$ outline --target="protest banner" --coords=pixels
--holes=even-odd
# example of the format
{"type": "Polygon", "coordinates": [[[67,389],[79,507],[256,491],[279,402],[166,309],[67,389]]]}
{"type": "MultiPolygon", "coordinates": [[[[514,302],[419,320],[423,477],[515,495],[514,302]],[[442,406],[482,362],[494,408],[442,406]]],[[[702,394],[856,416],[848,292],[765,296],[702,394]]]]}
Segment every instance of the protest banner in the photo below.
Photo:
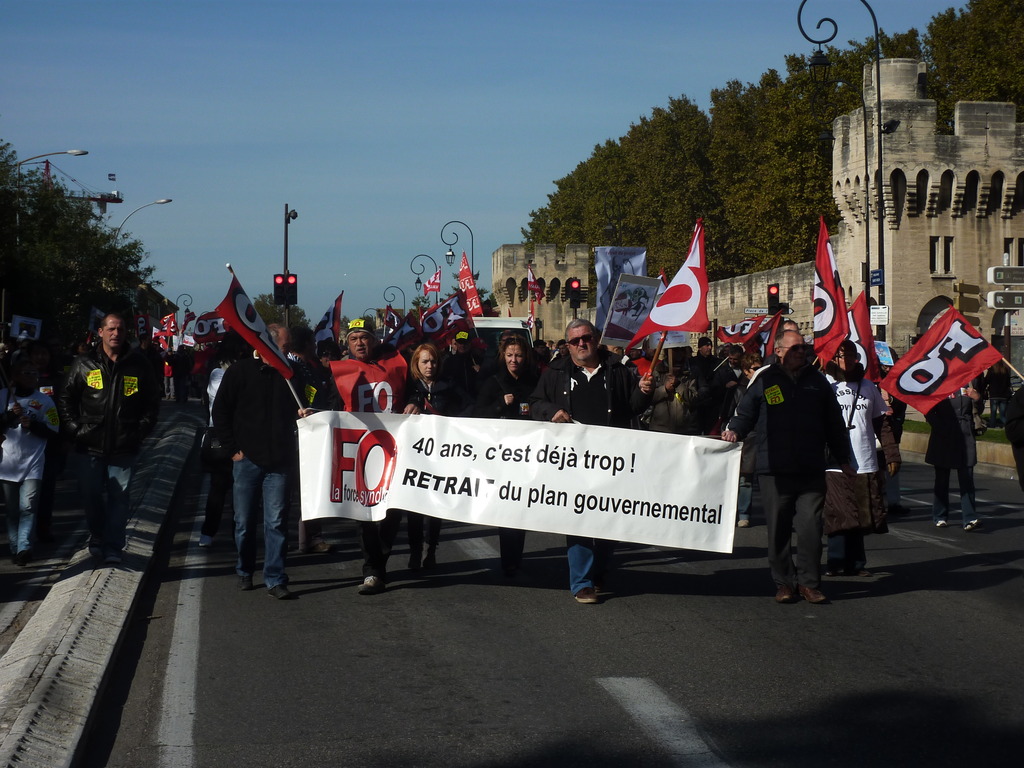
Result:
{"type": "Polygon", "coordinates": [[[661,546],[727,553],[732,551],[739,472],[740,447],[714,439],[572,424],[333,411],[314,414],[298,422],[301,475],[301,505],[304,519],[339,517],[366,521],[383,519],[387,508],[407,509],[469,524],[508,527],[661,546]]]}

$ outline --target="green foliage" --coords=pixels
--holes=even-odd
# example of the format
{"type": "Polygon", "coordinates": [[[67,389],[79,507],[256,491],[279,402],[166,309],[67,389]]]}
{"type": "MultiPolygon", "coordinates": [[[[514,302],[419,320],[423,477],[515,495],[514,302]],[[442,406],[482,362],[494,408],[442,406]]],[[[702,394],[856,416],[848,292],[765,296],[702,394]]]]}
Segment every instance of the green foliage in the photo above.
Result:
{"type": "Polygon", "coordinates": [[[23,168],[19,176],[16,155],[8,143],[0,144],[0,282],[6,290],[8,312],[43,319],[46,336],[56,335],[66,342],[85,334],[92,306],[105,311],[131,312],[139,283],[152,282],[153,268],[144,264],[146,255],[141,242],[127,237],[116,243],[109,228],[89,202],[72,198],[61,185],[44,180],[37,170],[23,168]]]}
{"type": "MultiPolygon", "coordinates": [[[[819,215],[834,225],[839,216],[831,191],[831,144],[820,140],[835,118],[862,108],[863,68],[875,60],[875,39],[871,37],[825,51],[832,63],[828,86],[815,86],[807,70],[807,56],[787,56],[785,74],[769,69],[755,84],[732,81],[711,93],[710,118],[684,97],[670,99],[667,108],[658,107],[630,127],[626,135],[595,147],[590,157],[556,183],[546,205],[532,212],[522,233],[526,245],[553,243],[561,248],[570,243],[646,245],[649,273],[675,273],[684,258],[697,217],[705,218],[708,276],[715,279],[813,260],[819,215]]],[[[890,34],[880,30],[878,44],[884,57],[920,59],[929,63],[929,96],[938,100],[940,129],[949,129],[954,101],[983,99],[1016,102],[1024,110],[1024,59],[1017,50],[1024,35],[1024,0],[971,0],[963,12],[951,10],[935,17],[923,38],[916,29],[890,34]]]]}
{"type": "Polygon", "coordinates": [[[312,327],[309,323],[306,313],[301,307],[294,306],[289,308],[289,316],[286,324],[285,317],[285,307],[274,304],[274,299],[272,293],[261,293],[252,298],[253,305],[260,317],[269,325],[273,323],[287,325],[288,327],[301,326],[312,327]]]}

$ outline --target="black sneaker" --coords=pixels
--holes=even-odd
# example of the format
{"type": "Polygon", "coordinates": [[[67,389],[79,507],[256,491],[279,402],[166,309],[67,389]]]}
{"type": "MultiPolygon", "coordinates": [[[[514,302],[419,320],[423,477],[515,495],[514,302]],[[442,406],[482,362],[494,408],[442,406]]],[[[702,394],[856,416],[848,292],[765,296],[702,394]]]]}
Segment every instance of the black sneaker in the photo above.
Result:
{"type": "Polygon", "coordinates": [[[292,599],[294,596],[283,583],[268,589],[268,595],[275,599],[284,600],[292,599]]]}
{"type": "Polygon", "coordinates": [[[13,559],[14,564],[18,566],[27,566],[31,560],[31,551],[26,549],[18,552],[13,559]]]}
{"type": "Polygon", "coordinates": [[[238,577],[238,589],[241,591],[249,591],[253,590],[253,577],[249,574],[245,574],[238,577]]]}

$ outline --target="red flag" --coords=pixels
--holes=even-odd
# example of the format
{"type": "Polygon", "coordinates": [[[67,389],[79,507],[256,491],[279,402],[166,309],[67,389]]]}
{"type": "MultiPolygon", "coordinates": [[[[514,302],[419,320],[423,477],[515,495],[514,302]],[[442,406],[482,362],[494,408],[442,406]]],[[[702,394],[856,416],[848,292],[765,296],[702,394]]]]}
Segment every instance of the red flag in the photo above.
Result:
{"type": "Polygon", "coordinates": [[[388,334],[398,329],[402,324],[402,317],[396,313],[390,304],[386,308],[383,320],[383,327],[388,330],[388,334]]]}
{"type": "Polygon", "coordinates": [[[876,383],[882,378],[870,323],[870,317],[866,293],[862,291],[852,305],[849,312],[850,341],[856,345],[867,378],[876,383]]]}
{"type": "Polygon", "coordinates": [[[285,355],[278,347],[271,336],[265,322],[255,309],[233,272],[232,280],[227,294],[215,311],[225,321],[229,328],[240,334],[259,354],[263,361],[272,366],[288,380],[293,376],[293,371],[285,355]]]}
{"type": "Polygon", "coordinates": [[[423,338],[418,317],[414,312],[410,311],[407,315],[404,321],[400,323],[397,327],[393,328],[384,340],[384,343],[392,344],[397,349],[401,349],[419,341],[423,338]]]}
{"type": "Polygon", "coordinates": [[[178,330],[175,313],[171,313],[163,317],[161,321],[162,331],[167,334],[172,335],[176,334],[178,330]]]}
{"type": "Polygon", "coordinates": [[[202,343],[215,342],[221,339],[225,335],[227,330],[223,318],[219,317],[216,311],[204,312],[196,318],[193,336],[196,341],[202,343]]]}
{"type": "Polygon", "coordinates": [[[468,308],[470,313],[475,316],[482,316],[483,312],[479,296],[466,254],[463,251],[459,277],[459,289],[463,291],[466,295],[468,308]]]}
{"type": "Polygon", "coordinates": [[[441,270],[439,267],[434,275],[429,280],[425,282],[423,288],[424,292],[424,296],[428,296],[430,292],[440,292],[441,274],[441,270]]]}
{"type": "Polygon", "coordinates": [[[772,316],[767,324],[763,326],[756,337],[759,348],[756,350],[765,358],[774,353],[774,340],[781,327],[783,320],[783,314],[780,312],[772,316]]]}
{"type": "Polygon", "coordinates": [[[341,332],[341,315],[343,292],[338,295],[338,296],[321,319],[314,330],[314,340],[318,343],[323,340],[332,340],[338,343],[341,332]]]}
{"type": "Polygon", "coordinates": [[[153,338],[153,330],[150,321],[149,316],[144,314],[135,314],[136,331],[139,339],[153,338]]]}
{"type": "Polygon", "coordinates": [[[472,319],[466,306],[466,298],[464,293],[458,291],[443,302],[433,307],[422,316],[420,325],[424,337],[439,345],[444,345],[459,331],[471,331],[474,327],[472,319]]]}
{"type": "Polygon", "coordinates": [[[824,218],[823,215],[820,220],[812,300],[814,314],[813,319],[814,347],[817,357],[824,362],[830,361],[834,358],[839,346],[849,335],[849,324],[846,302],[824,218]]]}
{"type": "Polygon", "coordinates": [[[981,334],[954,308],[950,307],[896,364],[881,383],[883,389],[925,414],[938,403],[964,386],[1002,357],[1001,353],[987,342],[981,334]]]}
{"type": "Polygon", "coordinates": [[[532,270],[532,264],[528,263],[527,286],[528,291],[533,295],[538,303],[542,302],[543,292],[532,270]]]}
{"type": "Polygon", "coordinates": [[[769,316],[766,315],[741,321],[731,326],[719,327],[716,332],[716,338],[724,343],[743,345],[746,352],[761,352],[761,341],[758,333],[771,324],[778,315],[769,316]]]}
{"type": "Polygon", "coordinates": [[[704,232],[702,219],[697,219],[688,255],[682,266],[669,285],[656,301],[648,317],[628,345],[627,349],[642,341],[649,334],[661,331],[689,331],[704,332],[709,324],[706,305],[708,290],[708,285],[704,252],[704,232]]]}

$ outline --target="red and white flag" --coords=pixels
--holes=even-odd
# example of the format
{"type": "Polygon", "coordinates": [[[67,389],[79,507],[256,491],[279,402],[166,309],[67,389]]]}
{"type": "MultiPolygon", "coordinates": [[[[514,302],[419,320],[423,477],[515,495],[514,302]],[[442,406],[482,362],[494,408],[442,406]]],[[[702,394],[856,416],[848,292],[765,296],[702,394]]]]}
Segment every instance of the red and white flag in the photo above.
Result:
{"type": "Polygon", "coordinates": [[[401,349],[417,342],[423,338],[420,326],[418,315],[414,312],[410,311],[404,320],[399,322],[387,335],[384,340],[384,343],[393,345],[397,349],[401,349]]]}
{"type": "Polygon", "coordinates": [[[161,328],[164,333],[168,335],[174,335],[178,333],[178,327],[176,321],[176,313],[172,313],[165,316],[161,319],[161,328]]]}
{"type": "Polygon", "coordinates": [[[463,252],[459,275],[459,289],[463,291],[466,295],[467,305],[471,315],[478,316],[482,316],[483,312],[479,295],[471,269],[465,252],[463,252]]]}
{"type": "Polygon", "coordinates": [[[867,300],[866,292],[862,291],[854,301],[848,313],[849,317],[849,340],[854,343],[857,348],[861,363],[864,367],[866,378],[876,383],[880,380],[881,374],[878,357],[874,345],[874,340],[870,322],[870,315],[867,300]]]}
{"type": "Polygon", "coordinates": [[[341,292],[323,316],[314,330],[314,340],[318,343],[324,340],[331,340],[338,342],[341,334],[342,302],[344,292],[341,292]]]}
{"type": "Polygon", "coordinates": [[[402,325],[403,319],[389,304],[385,310],[383,320],[383,325],[389,334],[397,329],[402,325]]]}
{"type": "Polygon", "coordinates": [[[527,287],[528,291],[539,304],[543,298],[543,292],[532,270],[532,264],[528,264],[527,271],[527,287]]]}
{"type": "Polygon", "coordinates": [[[216,311],[204,312],[196,318],[193,336],[196,342],[203,343],[209,343],[218,341],[223,338],[227,331],[223,318],[218,315],[216,311]]]}
{"type": "Polygon", "coordinates": [[[708,291],[708,286],[704,248],[704,236],[703,219],[697,219],[688,255],[682,266],[663,293],[658,297],[648,317],[628,345],[627,349],[640,342],[650,333],[673,331],[689,331],[702,332],[707,330],[709,323],[706,304],[708,291]]]}
{"type": "Polygon", "coordinates": [[[812,299],[813,303],[813,320],[814,350],[820,361],[827,362],[833,359],[840,345],[849,335],[849,322],[846,302],[824,217],[820,218],[819,234],[817,248],[812,299]]]}
{"type": "Polygon", "coordinates": [[[765,315],[758,317],[744,320],[730,326],[719,327],[716,332],[716,338],[723,343],[743,345],[745,352],[761,352],[761,340],[759,336],[759,332],[771,325],[773,321],[778,315],[769,316],[765,315]]]}
{"type": "Polygon", "coordinates": [[[938,403],[966,385],[1002,357],[1001,353],[987,342],[982,335],[954,308],[950,307],[896,364],[881,383],[881,388],[925,414],[938,403]]]}
{"type": "Polygon", "coordinates": [[[238,333],[257,351],[264,362],[278,370],[286,379],[290,379],[294,374],[288,360],[271,336],[265,322],[255,308],[232,271],[232,280],[227,294],[215,311],[217,315],[223,318],[228,327],[238,333]]]}
{"type": "Polygon", "coordinates": [[[432,277],[424,283],[423,289],[425,298],[431,292],[440,292],[441,276],[441,270],[439,267],[432,277]]]}
{"type": "Polygon", "coordinates": [[[464,331],[468,332],[474,329],[472,318],[467,309],[465,294],[458,291],[443,302],[433,307],[424,314],[420,321],[420,328],[424,337],[434,343],[443,346],[459,331],[464,331]]]}

